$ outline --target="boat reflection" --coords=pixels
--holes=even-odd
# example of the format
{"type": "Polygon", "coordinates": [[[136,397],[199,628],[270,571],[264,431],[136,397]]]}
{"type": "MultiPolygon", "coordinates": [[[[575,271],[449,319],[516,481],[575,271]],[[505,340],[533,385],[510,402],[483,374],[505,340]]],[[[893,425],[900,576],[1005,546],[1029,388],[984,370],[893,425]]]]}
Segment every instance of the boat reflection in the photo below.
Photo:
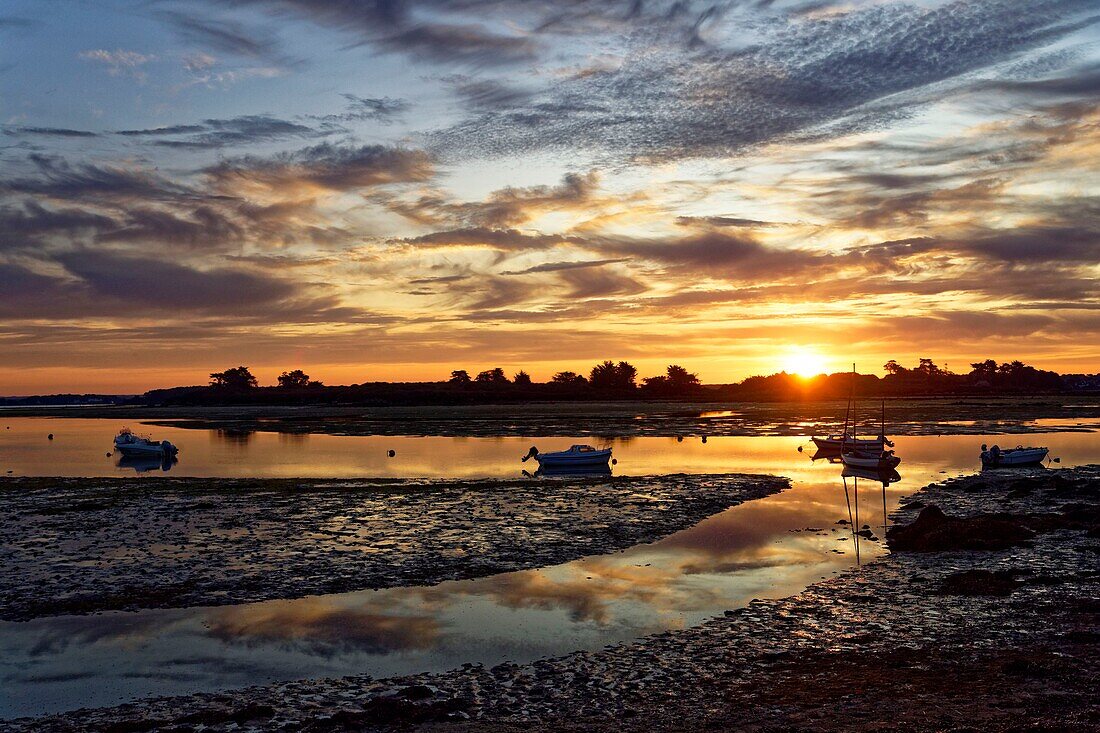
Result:
{"type": "Polygon", "coordinates": [[[901,480],[901,476],[896,469],[877,470],[868,468],[849,466],[845,466],[841,475],[846,478],[859,478],[882,483],[884,488],[901,480]]]}
{"type": "Polygon", "coordinates": [[[132,469],[137,472],[141,473],[159,470],[166,472],[171,470],[178,462],[178,458],[173,455],[171,456],[120,456],[116,464],[119,468],[126,469],[132,469]]]}
{"type": "Polygon", "coordinates": [[[827,448],[817,450],[811,457],[811,461],[815,462],[819,460],[824,460],[830,463],[838,464],[842,464],[841,455],[840,451],[835,451],[827,448]]]}
{"type": "Polygon", "coordinates": [[[901,475],[894,469],[872,469],[845,465],[841,473],[849,516],[849,524],[856,557],[856,564],[861,566],[860,547],[861,538],[874,542],[878,540],[869,524],[861,524],[859,510],[859,479],[881,484],[882,510],[882,535],[884,540],[888,529],[887,489],[890,484],[901,481],[901,475]],[[849,493],[849,478],[852,482],[852,491],[849,493]]]}
{"type": "Polygon", "coordinates": [[[256,431],[236,428],[228,428],[224,429],[218,429],[211,431],[212,437],[225,444],[237,447],[246,447],[252,441],[256,431]]]}
{"type": "Polygon", "coordinates": [[[596,466],[586,466],[562,467],[542,466],[534,472],[522,471],[525,476],[530,477],[577,477],[612,476],[612,470],[610,466],[605,464],[596,466]]]}

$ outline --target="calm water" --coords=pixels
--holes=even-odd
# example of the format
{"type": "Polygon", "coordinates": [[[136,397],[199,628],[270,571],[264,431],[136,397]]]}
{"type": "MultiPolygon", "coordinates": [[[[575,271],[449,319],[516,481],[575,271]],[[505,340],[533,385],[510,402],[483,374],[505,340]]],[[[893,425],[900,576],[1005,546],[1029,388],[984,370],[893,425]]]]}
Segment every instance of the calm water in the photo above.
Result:
{"type": "MultiPolygon", "coordinates": [[[[537,465],[518,461],[532,444],[544,451],[568,447],[572,443],[593,443],[592,438],[473,438],[298,435],[262,432],[244,433],[134,425],[135,431],[171,441],[180,448],[178,462],[168,468],[155,461],[132,463],[113,453],[112,441],[123,423],[113,420],[55,418],[0,418],[0,474],[39,476],[108,476],[159,475],[167,468],[172,476],[263,477],[426,477],[437,478],[517,477],[524,468],[533,471],[537,465]]],[[[676,472],[703,473],[739,471],[788,475],[798,467],[796,448],[802,444],[812,453],[807,437],[713,437],[704,444],[697,438],[635,438],[610,441],[617,463],[613,471],[619,475],[643,475],[676,472]]],[[[1030,435],[901,437],[898,447],[905,463],[942,460],[946,466],[967,466],[977,471],[979,447],[983,441],[1013,447],[1019,442],[1044,444],[1066,462],[1081,462],[1093,454],[1096,434],[1079,432],[1030,435]]],[[[1065,428],[1065,419],[1035,421],[1039,427],[1065,428]]]]}
{"type": "MultiPolygon", "coordinates": [[[[756,598],[787,596],[828,575],[856,565],[856,539],[837,523],[853,510],[881,536],[885,508],[891,512],[900,498],[932,480],[975,471],[977,446],[986,441],[1015,446],[1014,436],[898,437],[901,481],[890,485],[859,480],[857,508],[854,479],[842,479],[839,467],[796,452],[802,438],[715,438],[708,441],[643,438],[615,442],[616,473],[740,472],[781,474],[792,478],[792,490],[733,508],[654,544],[556,566],[422,588],[397,588],[231,606],[50,618],[23,623],[0,623],[0,715],[7,717],[117,703],[139,697],[234,688],[263,682],[354,674],[381,676],[452,668],[466,662],[526,661],[631,639],[654,632],[689,626],[756,598]]],[[[230,439],[213,432],[155,429],[155,435],[181,444],[181,459],[170,475],[333,476],[517,476],[520,456],[533,441],[545,450],[570,440],[379,438],[253,434],[246,439],[230,439]]],[[[0,466],[28,474],[135,474],[102,455],[117,425],[87,420],[12,419],[0,442],[0,466]],[[35,450],[37,463],[18,452],[35,450]]],[[[1020,437],[1026,442],[1048,445],[1064,465],[1100,461],[1100,447],[1094,433],[1055,433],[1020,437]]],[[[879,542],[860,541],[859,558],[865,562],[885,551],[879,542]]]]}

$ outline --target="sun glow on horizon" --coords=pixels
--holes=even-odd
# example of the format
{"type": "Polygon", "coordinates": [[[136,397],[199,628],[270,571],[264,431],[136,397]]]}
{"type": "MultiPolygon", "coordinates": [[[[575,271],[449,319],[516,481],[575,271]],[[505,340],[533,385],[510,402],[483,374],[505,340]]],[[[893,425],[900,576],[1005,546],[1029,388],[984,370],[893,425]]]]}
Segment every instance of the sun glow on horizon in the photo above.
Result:
{"type": "Polygon", "coordinates": [[[790,374],[805,378],[811,377],[827,372],[827,359],[813,347],[793,346],[788,349],[782,363],[782,370],[790,374]]]}

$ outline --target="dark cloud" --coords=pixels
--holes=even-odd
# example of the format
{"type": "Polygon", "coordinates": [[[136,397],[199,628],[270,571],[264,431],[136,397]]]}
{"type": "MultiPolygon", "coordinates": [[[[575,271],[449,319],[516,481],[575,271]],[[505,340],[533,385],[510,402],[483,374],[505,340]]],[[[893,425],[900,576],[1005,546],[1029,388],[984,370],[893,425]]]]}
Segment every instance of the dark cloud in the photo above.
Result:
{"type": "Polygon", "coordinates": [[[570,298],[584,299],[622,297],[636,295],[644,292],[649,288],[637,280],[623,273],[613,271],[602,267],[596,268],[590,267],[558,270],[560,281],[568,287],[568,294],[570,298]]]}
{"type": "Polygon", "coordinates": [[[199,270],[165,259],[112,254],[104,251],[91,252],[80,251],[60,257],[60,262],[97,296],[163,309],[227,312],[286,299],[294,293],[294,286],[281,280],[231,268],[214,268],[199,270]]]}
{"type": "Polygon", "coordinates": [[[130,198],[141,199],[174,199],[197,196],[196,192],[187,186],[170,180],[155,172],[115,165],[100,165],[92,163],[71,163],[59,157],[34,153],[28,156],[27,161],[35,168],[36,176],[0,180],[0,193],[10,192],[62,199],[130,198]]]}
{"type": "Polygon", "coordinates": [[[621,263],[629,260],[625,258],[620,258],[616,259],[588,260],[543,263],[518,271],[507,271],[500,273],[504,275],[519,275],[552,272],[600,267],[607,265],[621,263]]]}
{"type": "Polygon", "coordinates": [[[681,216],[676,219],[677,224],[684,226],[690,226],[705,225],[715,227],[756,228],[775,226],[774,222],[727,216],[681,216]]]}
{"type": "Polygon", "coordinates": [[[985,81],[975,85],[975,89],[1017,93],[1022,95],[1048,97],[1048,96],[1095,97],[1100,96],[1100,66],[1095,65],[1075,70],[1067,75],[1034,79],[1005,79],[985,81]]]}
{"type": "Polygon", "coordinates": [[[530,38],[522,36],[506,36],[493,33],[478,24],[460,25],[423,23],[411,26],[393,34],[376,39],[374,43],[381,48],[394,52],[408,53],[419,59],[429,59],[436,62],[465,64],[473,66],[496,66],[513,64],[534,60],[536,47],[530,38]]]}
{"type": "Polygon", "coordinates": [[[0,206],[0,250],[37,250],[45,246],[49,237],[60,236],[69,241],[79,241],[81,237],[117,227],[117,221],[111,217],[77,208],[51,209],[32,201],[23,201],[20,205],[0,206]]]}
{"type": "Polygon", "coordinates": [[[64,128],[27,126],[14,126],[4,128],[5,134],[12,135],[32,135],[52,137],[73,138],[82,138],[97,137],[98,133],[89,131],[64,128]]]}
{"type": "Polygon", "coordinates": [[[520,106],[531,98],[531,92],[510,85],[495,79],[474,79],[460,75],[453,75],[444,80],[450,84],[466,109],[478,112],[500,111],[520,106]]]}
{"type": "Polygon", "coordinates": [[[292,138],[306,138],[327,135],[330,131],[318,131],[308,126],[267,115],[245,115],[227,119],[206,119],[200,124],[187,124],[148,129],[123,130],[116,133],[125,136],[156,138],[154,144],[162,147],[209,149],[276,141],[292,138]]]}
{"type": "Polygon", "coordinates": [[[132,242],[175,247],[179,246],[197,250],[217,250],[245,241],[246,229],[222,212],[210,206],[200,205],[187,212],[130,207],[126,212],[126,220],[121,226],[100,233],[98,240],[112,242],[132,242]]]}
{"type": "Polygon", "coordinates": [[[507,187],[493,191],[484,201],[458,202],[437,193],[422,196],[412,202],[390,196],[381,196],[377,200],[390,209],[416,222],[427,224],[445,224],[461,228],[480,229],[506,228],[525,223],[535,215],[542,212],[573,209],[597,203],[595,199],[599,178],[595,171],[587,174],[567,173],[560,183],[553,186],[507,187]]]}
{"type": "Polygon", "coordinates": [[[190,125],[182,124],[153,128],[124,130],[116,131],[115,134],[126,136],[164,136],[197,133],[207,131],[207,127],[203,125],[190,125]]]}
{"type": "Polygon", "coordinates": [[[601,252],[620,254],[661,264],[672,270],[728,280],[748,280],[759,278],[777,280],[808,272],[824,272],[840,265],[836,257],[807,250],[770,248],[745,235],[734,235],[719,231],[710,231],[678,239],[656,239],[652,240],[599,237],[588,238],[589,245],[601,252]]]}
{"type": "Polygon", "coordinates": [[[393,99],[388,97],[378,98],[366,98],[348,93],[342,95],[349,103],[348,110],[338,117],[344,120],[350,121],[363,120],[372,120],[390,122],[405,113],[410,107],[409,103],[401,99],[393,99]]]}
{"type": "Polygon", "coordinates": [[[565,242],[574,241],[569,236],[548,234],[528,234],[512,229],[470,228],[436,232],[416,237],[399,240],[405,243],[418,246],[440,247],[469,246],[488,247],[506,251],[511,250],[519,251],[545,249],[565,242]]]}
{"type": "Polygon", "coordinates": [[[171,26],[183,41],[222,53],[264,61],[282,67],[300,66],[301,62],[282,53],[280,41],[273,35],[255,27],[246,27],[239,23],[222,18],[215,20],[177,11],[161,11],[156,15],[171,26]]]}
{"type": "MultiPolygon", "coordinates": [[[[476,66],[496,66],[534,60],[537,45],[528,34],[503,35],[492,31],[473,17],[468,23],[430,22],[422,19],[414,10],[417,3],[394,0],[376,0],[364,2],[348,2],[344,0],[237,0],[238,4],[263,5],[274,12],[308,20],[326,26],[338,28],[354,36],[358,44],[368,44],[386,51],[404,53],[417,60],[476,66]]],[[[474,3],[449,5],[429,2],[419,4],[422,9],[440,9],[459,12],[477,10],[474,3]]],[[[488,17],[499,18],[489,7],[488,17]]]]}
{"type": "Polygon", "coordinates": [[[897,263],[912,258],[942,254],[963,255],[990,265],[1001,263],[1014,266],[1043,265],[1076,265],[1100,262],[1100,229],[1087,226],[1053,225],[1033,225],[1004,230],[986,229],[974,229],[959,235],[930,236],[891,241],[853,249],[851,254],[864,258],[897,263]]]}
{"type": "Polygon", "coordinates": [[[394,183],[426,180],[434,173],[432,158],[422,151],[378,145],[342,146],[324,143],[291,153],[267,157],[246,156],[228,159],[205,170],[206,175],[218,185],[232,189],[237,181],[250,181],[274,187],[310,184],[338,191],[377,186],[394,183]]]}

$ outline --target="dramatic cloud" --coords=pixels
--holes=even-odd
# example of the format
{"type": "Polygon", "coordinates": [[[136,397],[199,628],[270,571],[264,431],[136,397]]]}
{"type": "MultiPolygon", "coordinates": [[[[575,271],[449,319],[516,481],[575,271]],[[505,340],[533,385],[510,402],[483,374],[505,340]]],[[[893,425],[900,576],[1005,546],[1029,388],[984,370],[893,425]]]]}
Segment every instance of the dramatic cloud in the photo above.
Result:
{"type": "MultiPolygon", "coordinates": [[[[439,146],[479,155],[568,149],[581,146],[620,157],[661,160],[732,154],[745,148],[853,117],[856,128],[868,128],[895,117],[905,94],[996,65],[1019,53],[1067,34],[1089,21],[1087,0],[1003,0],[979,3],[960,0],[929,9],[892,5],[871,7],[814,20],[778,20],[761,28],[761,42],[750,48],[706,44],[691,51],[667,48],[660,31],[637,36],[635,47],[615,69],[564,79],[518,109],[488,113],[470,119],[435,137],[439,146]],[[867,106],[889,97],[892,102],[878,110],[867,106]]],[[[853,124],[844,124],[839,131],[852,131],[853,124]]]]}
{"type": "Polygon", "coordinates": [[[433,173],[433,161],[425,152],[377,145],[355,146],[340,146],[325,143],[294,152],[267,158],[248,156],[228,159],[206,170],[206,174],[218,185],[232,188],[234,184],[244,181],[276,188],[305,184],[336,191],[373,187],[392,183],[427,180],[433,173]]]}
{"type": "MultiPolygon", "coordinates": [[[[681,360],[713,382],[776,370],[775,354],[792,342],[871,364],[931,355],[956,363],[988,354],[1071,371],[1093,371],[1100,315],[1100,23],[1093,0],[892,0],[745,2],[734,0],[414,0],[351,2],[344,0],[207,0],[152,5],[125,18],[131,37],[156,41],[112,50],[88,28],[75,28],[74,47],[59,58],[33,36],[63,31],[46,12],[30,20],[0,18],[21,72],[8,86],[0,146],[0,337],[10,366],[0,366],[0,392],[24,391],[24,372],[52,385],[54,370],[104,368],[131,354],[145,365],[186,364],[189,372],[156,380],[184,382],[240,360],[277,373],[289,354],[308,355],[310,372],[329,382],[395,377],[439,378],[471,356],[542,378],[597,357],[630,358],[645,370],[681,360]],[[141,83],[108,83],[107,74],[141,83]]],[[[87,17],[120,20],[94,5],[87,17]]]]}

